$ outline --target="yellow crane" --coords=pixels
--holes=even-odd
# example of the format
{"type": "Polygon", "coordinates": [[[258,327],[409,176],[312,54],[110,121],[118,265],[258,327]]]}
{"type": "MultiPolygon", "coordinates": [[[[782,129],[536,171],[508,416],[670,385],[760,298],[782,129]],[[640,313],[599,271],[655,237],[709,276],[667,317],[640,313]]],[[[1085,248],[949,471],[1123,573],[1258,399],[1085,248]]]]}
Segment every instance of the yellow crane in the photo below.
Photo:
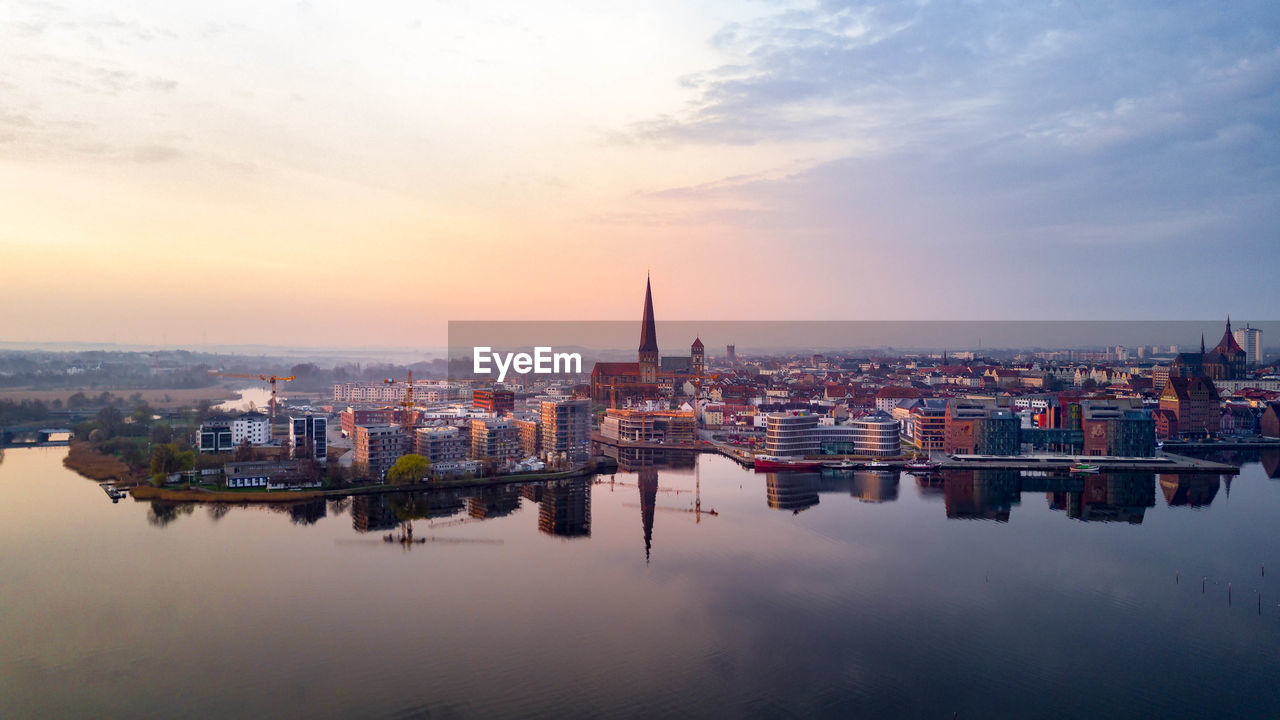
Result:
{"type": "Polygon", "coordinates": [[[270,403],[269,416],[272,423],[274,424],[277,405],[277,383],[295,380],[297,376],[281,376],[262,374],[229,373],[217,371],[209,371],[209,374],[220,377],[258,380],[270,383],[271,398],[270,403]]]}
{"type": "Polygon", "coordinates": [[[412,414],[415,404],[413,397],[413,385],[412,370],[408,371],[407,379],[401,380],[390,378],[385,379],[384,383],[389,385],[402,384],[405,386],[405,392],[404,399],[400,402],[396,404],[402,407],[402,431],[408,434],[412,434],[413,430],[412,425],[412,414]]]}

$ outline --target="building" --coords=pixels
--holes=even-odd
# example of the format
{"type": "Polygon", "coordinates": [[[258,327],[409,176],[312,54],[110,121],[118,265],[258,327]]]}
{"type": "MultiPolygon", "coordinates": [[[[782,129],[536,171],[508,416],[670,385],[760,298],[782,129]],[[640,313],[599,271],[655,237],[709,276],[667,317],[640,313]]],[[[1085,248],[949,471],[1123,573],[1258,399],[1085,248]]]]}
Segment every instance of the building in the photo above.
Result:
{"type": "MultiPolygon", "coordinates": [[[[768,455],[784,457],[816,455],[821,453],[821,440],[818,435],[817,430],[820,420],[819,416],[805,411],[769,413],[765,419],[765,451],[768,455]]],[[[838,438],[829,438],[830,443],[839,443],[838,438]]]]}
{"type": "Polygon", "coordinates": [[[882,388],[875,394],[875,404],[876,410],[886,413],[890,413],[901,404],[921,398],[921,391],[913,387],[905,386],[896,386],[890,385],[882,388]]]}
{"type": "Polygon", "coordinates": [[[271,442],[271,429],[269,417],[263,413],[251,412],[231,420],[231,441],[234,445],[238,446],[247,441],[252,445],[258,446],[267,444],[271,442]]]}
{"type": "MultiPolygon", "coordinates": [[[[405,383],[379,383],[350,382],[334,384],[333,403],[377,404],[399,402],[405,398],[405,383]]],[[[412,385],[415,402],[429,404],[441,404],[465,400],[465,387],[455,383],[435,381],[415,381],[412,385]]]]}
{"type": "Polygon", "coordinates": [[[505,389],[489,388],[487,389],[474,389],[472,396],[472,404],[473,408],[496,415],[513,412],[515,404],[515,396],[514,391],[505,389]]]}
{"type": "Polygon", "coordinates": [[[1184,377],[1178,376],[1170,378],[1160,396],[1158,409],[1169,412],[1175,424],[1170,424],[1168,415],[1160,424],[1166,431],[1179,436],[1204,436],[1217,431],[1220,423],[1220,399],[1213,382],[1202,376],[1184,377]]]}
{"type": "Polygon", "coordinates": [[[698,382],[705,367],[705,352],[702,341],[696,337],[691,345],[689,356],[660,356],[656,338],[656,328],[652,300],[651,283],[647,277],[641,332],[637,362],[596,362],[591,375],[591,399],[594,403],[617,407],[647,400],[670,399],[688,382],[698,382]]]}
{"type": "Polygon", "coordinates": [[[1246,352],[1236,340],[1228,317],[1222,338],[1214,348],[1206,352],[1203,335],[1199,353],[1179,353],[1173,363],[1170,374],[1185,377],[1205,377],[1211,380],[1238,380],[1244,378],[1246,371],[1246,352]]]}
{"type": "Polygon", "coordinates": [[[339,413],[340,426],[343,437],[352,437],[357,425],[393,424],[399,420],[402,414],[400,410],[391,407],[373,408],[357,408],[349,407],[339,413]]]}
{"type": "Polygon", "coordinates": [[[944,449],[946,426],[946,400],[941,398],[924,398],[909,407],[909,423],[903,422],[903,432],[910,431],[904,438],[917,449],[924,452],[940,451],[944,449]]]}
{"type": "Polygon", "coordinates": [[[853,434],[855,454],[876,457],[896,457],[901,455],[901,445],[899,423],[885,412],[877,412],[873,414],[854,419],[849,425],[853,434]]]}
{"type": "Polygon", "coordinates": [[[696,434],[696,420],[692,411],[663,411],[611,408],[606,411],[601,424],[601,433],[604,437],[622,442],[658,444],[692,444],[696,434]]]}
{"type": "Polygon", "coordinates": [[[433,466],[449,463],[456,463],[467,459],[467,444],[459,428],[452,426],[420,428],[415,431],[414,452],[429,460],[433,466]]]}
{"type": "Polygon", "coordinates": [[[1262,348],[1262,330],[1250,327],[1247,323],[1246,328],[1234,330],[1234,336],[1236,341],[1246,354],[1246,365],[1255,366],[1261,366],[1263,361],[1262,348]]]}
{"type": "Polygon", "coordinates": [[[517,430],[518,441],[522,457],[535,457],[542,455],[542,432],[540,420],[536,419],[526,419],[514,418],[513,422],[517,430]]]}
{"type": "Polygon", "coordinates": [[[540,408],[541,440],[541,453],[566,453],[569,458],[575,460],[585,459],[589,452],[589,433],[592,412],[589,401],[585,399],[543,401],[540,408]]]}
{"type": "Polygon", "coordinates": [[[287,437],[291,445],[291,457],[298,459],[312,458],[322,464],[327,463],[327,418],[308,413],[301,417],[290,416],[288,426],[287,437]]]}
{"type": "Polygon", "coordinates": [[[736,346],[732,344],[728,344],[726,347],[726,362],[730,365],[737,363],[736,352],[736,346]]]}
{"type": "Polygon", "coordinates": [[[1015,455],[1020,453],[1020,418],[1006,408],[1000,408],[991,400],[955,399],[948,400],[945,421],[944,451],[951,454],[1015,455]]]}
{"type": "Polygon", "coordinates": [[[381,480],[387,471],[405,452],[406,436],[398,425],[389,424],[356,425],[354,436],[355,463],[364,468],[369,477],[381,480]]]}
{"type": "Polygon", "coordinates": [[[232,452],[237,445],[233,441],[232,423],[225,421],[201,423],[197,433],[197,448],[200,453],[225,453],[232,452]]]}
{"type": "Polygon", "coordinates": [[[1267,404],[1260,420],[1260,434],[1265,437],[1272,438],[1280,438],[1280,402],[1271,402],[1267,404]]]}
{"type": "Polygon", "coordinates": [[[1156,421],[1151,412],[1143,408],[1140,400],[1101,400],[1081,399],[1082,454],[1092,456],[1149,457],[1156,455],[1156,421]]]}
{"type": "Polygon", "coordinates": [[[471,459],[479,460],[491,458],[501,460],[518,458],[521,453],[518,431],[514,422],[508,418],[474,418],[471,423],[471,445],[470,449],[471,459]]]}

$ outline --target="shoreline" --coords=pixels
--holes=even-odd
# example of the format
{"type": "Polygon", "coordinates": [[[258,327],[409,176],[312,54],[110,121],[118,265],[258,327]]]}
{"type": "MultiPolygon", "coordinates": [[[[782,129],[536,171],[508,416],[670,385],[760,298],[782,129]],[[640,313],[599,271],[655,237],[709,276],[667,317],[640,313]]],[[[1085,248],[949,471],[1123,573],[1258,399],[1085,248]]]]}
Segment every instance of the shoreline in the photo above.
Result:
{"type": "Polygon", "coordinates": [[[185,488],[167,488],[142,484],[130,489],[130,495],[138,501],[155,500],[182,502],[227,503],[241,504],[301,502],[322,499],[409,492],[422,492],[440,489],[455,489],[585,478],[615,470],[617,466],[594,461],[581,468],[553,473],[531,473],[479,479],[436,481],[399,485],[380,484],[328,490],[276,491],[220,491],[185,488]]]}

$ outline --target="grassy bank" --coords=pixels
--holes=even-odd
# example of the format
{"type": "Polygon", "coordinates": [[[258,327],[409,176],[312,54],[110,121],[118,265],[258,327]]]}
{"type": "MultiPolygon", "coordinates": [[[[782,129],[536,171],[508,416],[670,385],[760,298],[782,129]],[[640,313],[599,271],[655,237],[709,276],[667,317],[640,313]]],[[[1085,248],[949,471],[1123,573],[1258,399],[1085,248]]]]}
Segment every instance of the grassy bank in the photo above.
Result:
{"type": "Polygon", "coordinates": [[[131,483],[135,482],[128,465],[114,456],[99,453],[95,444],[87,441],[72,441],[68,454],[63,462],[65,466],[83,476],[96,481],[112,481],[122,483],[131,483]]]}
{"type": "Polygon", "coordinates": [[[137,500],[160,500],[190,502],[229,503],[283,503],[311,500],[334,494],[333,491],[287,491],[273,492],[211,491],[196,489],[154,487],[149,485],[142,485],[133,489],[130,494],[137,500]]]}

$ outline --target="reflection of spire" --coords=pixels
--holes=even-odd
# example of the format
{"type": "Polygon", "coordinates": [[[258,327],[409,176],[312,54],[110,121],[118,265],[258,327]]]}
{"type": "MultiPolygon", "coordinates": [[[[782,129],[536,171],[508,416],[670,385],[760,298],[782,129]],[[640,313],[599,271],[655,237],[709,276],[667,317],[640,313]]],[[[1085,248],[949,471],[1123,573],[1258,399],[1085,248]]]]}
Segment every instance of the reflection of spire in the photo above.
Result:
{"type": "Polygon", "coordinates": [[[656,469],[651,467],[640,468],[638,476],[638,485],[640,493],[640,499],[646,559],[646,565],[649,561],[652,542],[652,535],[658,486],[658,474],[656,469]]]}

